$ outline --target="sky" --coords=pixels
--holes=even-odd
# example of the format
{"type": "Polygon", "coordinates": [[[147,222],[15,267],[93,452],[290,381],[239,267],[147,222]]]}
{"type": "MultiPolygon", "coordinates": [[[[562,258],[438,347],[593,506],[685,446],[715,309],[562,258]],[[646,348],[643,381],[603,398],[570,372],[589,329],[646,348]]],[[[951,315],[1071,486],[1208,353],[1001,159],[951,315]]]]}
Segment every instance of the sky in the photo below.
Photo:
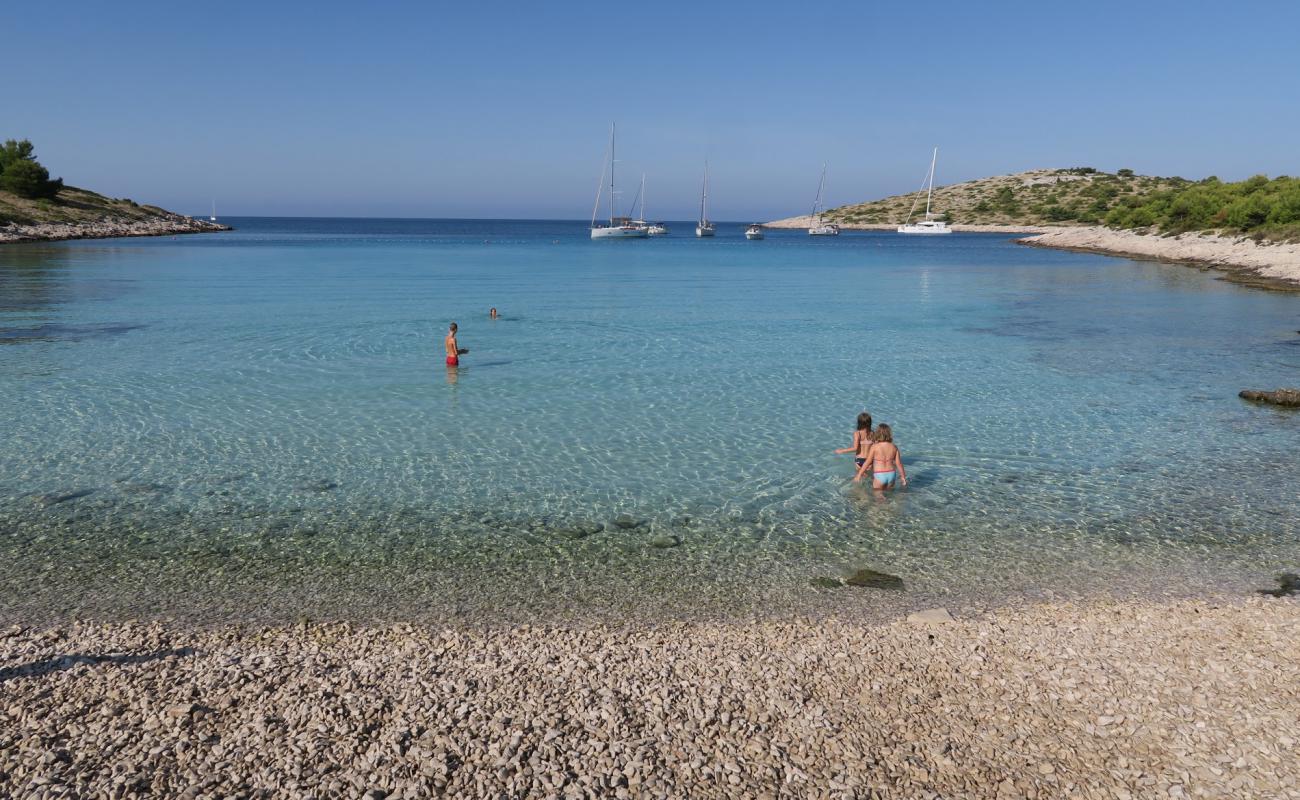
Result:
{"type": "Polygon", "coordinates": [[[766,220],[809,212],[823,163],[828,164],[825,201],[831,206],[915,190],[924,179],[932,146],[940,147],[936,184],[1043,167],[1090,166],[1187,177],[1300,174],[1300,2],[1233,2],[992,2],[650,3],[244,2],[168,3],[73,0],[11,4],[0,30],[0,138],[30,138],[42,163],[71,184],[185,213],[207,213],[214,198],[220,215],[457,217],[585,219],[590,216],[612,122],[618,122],[618,177],[625,204],[646,174],[649,218],[694,219],[705,158],[710,161],[710,216],[723,220],[766,220]]]}

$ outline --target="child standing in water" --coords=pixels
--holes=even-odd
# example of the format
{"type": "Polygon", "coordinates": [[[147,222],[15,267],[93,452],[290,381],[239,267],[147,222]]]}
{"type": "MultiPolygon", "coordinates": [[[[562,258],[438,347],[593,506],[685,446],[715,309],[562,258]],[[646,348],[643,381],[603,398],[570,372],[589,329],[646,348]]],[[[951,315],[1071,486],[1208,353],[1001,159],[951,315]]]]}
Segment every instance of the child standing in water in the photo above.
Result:
{"type": "Polygon", "coordinates": [[[837,455],[852,452],[855,456],[855,464],[860,468],[865,462],[866,452],[870,446],[871,442],[870,438],[872,434],[872,417],[869,412],[864,411],[857,416],[857,427],[854,432],[851,447],[834,450],[837,455]]]}
{"type": "Polygon", "coordinates": [[[907,485],[906,472],[898,448],[893,444],[891,426],[882,423],[871,437],[871,443],[854,479],[855,483],[861,480],[865,472],[870,468],[873,476],[873,489],[879,490],[896,488],[900,478],[903,486],[907,485]]]}

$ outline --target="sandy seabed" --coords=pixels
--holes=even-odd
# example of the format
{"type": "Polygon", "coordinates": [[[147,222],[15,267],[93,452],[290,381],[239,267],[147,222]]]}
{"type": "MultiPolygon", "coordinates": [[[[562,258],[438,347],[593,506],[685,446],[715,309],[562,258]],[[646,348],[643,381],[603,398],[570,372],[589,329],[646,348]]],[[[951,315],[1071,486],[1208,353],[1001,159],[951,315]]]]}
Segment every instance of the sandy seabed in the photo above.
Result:
{"type": "Polygon", "coordinates": [[[876,626],[851,619],[688,622],[630,626],[372,627],[326,624],[257,628],[81,623],[58,629],[12,629],[0,635],[0,795],[18,797],[953,797],[1300,797],[1300,600],[1259,596],[1170,601],[1096,600],[1028,605],[934,622],[911,619],[876,626]]]}

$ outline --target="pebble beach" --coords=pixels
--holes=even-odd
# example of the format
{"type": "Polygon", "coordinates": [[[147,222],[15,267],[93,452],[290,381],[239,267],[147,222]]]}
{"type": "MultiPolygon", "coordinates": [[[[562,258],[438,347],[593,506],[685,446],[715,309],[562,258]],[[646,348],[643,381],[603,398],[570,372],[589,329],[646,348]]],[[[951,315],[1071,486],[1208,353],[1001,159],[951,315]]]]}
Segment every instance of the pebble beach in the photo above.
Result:
{"type": "Polygon", "coordinates": [[[688,622],[628,627],[507,627],[316,624],[258,628],[84,622],[60,628],[10,628],[0,638],[0,795],[16,797],[825,797],[1116,798],[1143,797],[1299,797],[1300,601],[1260,595],[1157,602],[1103,599],[1012,606],[986,613],[936,609],[875,626],[851,619],[688,622]]]}

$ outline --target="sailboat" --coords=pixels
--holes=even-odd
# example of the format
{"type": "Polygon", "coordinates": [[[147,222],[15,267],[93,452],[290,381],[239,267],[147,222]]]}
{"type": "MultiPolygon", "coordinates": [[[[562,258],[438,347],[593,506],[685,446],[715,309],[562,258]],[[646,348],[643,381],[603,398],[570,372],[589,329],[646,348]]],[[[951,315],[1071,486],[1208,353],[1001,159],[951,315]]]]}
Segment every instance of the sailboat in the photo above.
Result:
{"type": "Polygon", "coordinates": [[[816,197],[814,203],[811,215],[814,224],[808,230],[809,235],[818,236],[830,236],[839,235],[840,231],[838,224],[824,222],[819,215],[821,199],[826,173],[826,164],[823,164],[823,168],[816,197]]]}
{"type": "Polygon", "coordinates": [[[608,200],[609,220],[607,224],[596,220],[604,183],[604,172],[602,172],[592,216],[590,233],[591,239],[611,239],[644,238],[648,235],[646,229],[633,223],[630,217],[616,215],[615,204],[617,193],[615,186],[615,125],[611,123],[611,131],[608,168],[609,180],[609,196],[608,200]]]}
{"type": "Polygon", "coordinates": [[[702,189],[700,217],[696,227],[696,233],[697,237],[713,237],[715,234],[715,227],[713,223],[708,220],[707,209],[708,169],[708,163],[706,158],[702,189]]]}
{"type": "Polygon", "coordinates": [[[641,213],[638,219],[638,224],[645,228],[648,236],[660,236],[669,234],[669,230],[664,222],[653,222],[647,223],[645,220],[645,205],[646,201],[645,186],[645,176],[643,173],[641,188],[639,192],[641,204],[641,213]]]}
{"type": "Polygon", "coordinates": [[[634,200],[633,207],[636,208],[636,201],[639,200],[640,204],[640,213],[635,220],[631,221],[638,227],[643,228],[648,236],[654,236],[667,235],[669,231],[664,222],[647,222],[645,215],[645,204],[646,200],[645,185],[645,175],[643,174],[637,196],[634,200]]]}
{"type": "Polygon", "coordinates": [[[215,198],[212,202],[211,214],[209,220],[214,223],[217,222],[217,218],[215,210],[215,198]]]}
{"type": "Polygon", "coordinates": [[[897,228],[897,232],[901,234],[925,234],[930,235],[951,233],[946,221],[933,220],[931,210],[931,203],[935,165],[937,158],[937,147],[935,147],[932,157],[932,162],[923,188],[926,190],[926,200],[925,219],[911,224],[911,218],[919,201],[919,190],[905,223],[897,228]]]}

